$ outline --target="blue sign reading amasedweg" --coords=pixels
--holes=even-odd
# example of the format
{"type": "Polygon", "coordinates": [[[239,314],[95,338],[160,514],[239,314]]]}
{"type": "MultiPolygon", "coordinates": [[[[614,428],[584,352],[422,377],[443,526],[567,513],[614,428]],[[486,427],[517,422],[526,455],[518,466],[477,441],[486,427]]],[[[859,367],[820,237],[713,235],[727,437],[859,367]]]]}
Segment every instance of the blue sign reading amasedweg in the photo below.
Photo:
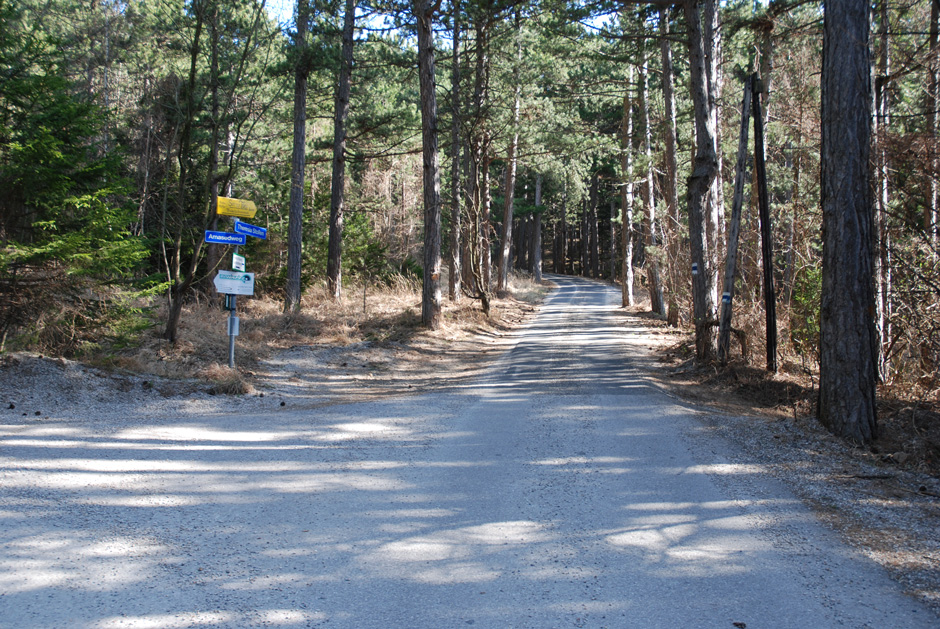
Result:
{"type": "Polygon", "coordinates": [[[205,230],[205,242],[215,244],[240,245],[245,245],[247,240],[245,235],[226,232],[220,232],[205,230]]]}

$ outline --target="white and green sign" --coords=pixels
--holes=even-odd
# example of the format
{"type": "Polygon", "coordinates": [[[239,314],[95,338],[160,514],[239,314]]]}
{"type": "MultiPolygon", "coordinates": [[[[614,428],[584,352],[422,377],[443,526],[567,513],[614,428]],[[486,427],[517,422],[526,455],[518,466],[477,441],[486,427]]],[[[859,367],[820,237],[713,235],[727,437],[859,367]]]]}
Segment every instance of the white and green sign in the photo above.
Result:
{"type": "Polygon", "coordinates": [[[214,284],[218,293],[232,295],[253,295],[254,291],[254,273],[250,273],[231,271],[219,271],[214,281],[214,284]]]}

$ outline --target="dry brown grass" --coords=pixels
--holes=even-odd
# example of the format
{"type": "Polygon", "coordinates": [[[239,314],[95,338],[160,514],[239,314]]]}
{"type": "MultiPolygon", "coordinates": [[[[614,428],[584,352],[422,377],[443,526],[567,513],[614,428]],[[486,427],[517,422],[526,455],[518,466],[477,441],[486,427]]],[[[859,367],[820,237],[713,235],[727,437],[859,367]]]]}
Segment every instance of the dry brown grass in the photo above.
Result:
{"type": "Polygon", "coordinates": [[[236,369],[229,368],[227,365],[223,365],[216,363],[212,363],[198,372],[197,376],[202,379],[214,383],[212,387],[209,391],[211,394],[230,395],[241,395],[254,393],[255,389],[251,383],[246,380],[245,376],[236,369]]]}
{"type": "MultiPolygon", "coordinates": [[[[457,303],[444,299],[442,327],[429,331],[420,325],[420,285],[404,279],[394,282],[392,286],[348,286],[338,301],[330,297],[324,284],[317,284],[304,294],[299,312],[285,315],[282,302],[271,298],[239,299],[240,335],[236,340],[236,370],[228,369],[227,312],[208,306],[204,301],[188,305],[184,310],[177,343],[171,344],[161,338],[162,324],[146,331],[137,347],[97,358],[96,362],[122,370],[168,378],[196,378],[213,383],[213,391],[220,394],[244,394],[254,392],[253,378],[264,371],[263,362],[282,351],[298,347],[345,348],[394,344],[412,351],[397,353],[395,371],[414,376],[432,366],[440,369],[449,356],[461,364],[476,361],[487,349],[479,339],[499,337],[526,318],[551,288],[546,284],[536,284],[530,277],[519,275],[512,277],[510,295],[493,301],[489,319],[481,313],[479,302],[463,297],[457,303]]],[[[155,312],[155,319],[160,322],[166,312],[160,307],[155,312]]]]}
{"type": "MultiPolygon", "coordinates": [[[[763,314],[756,309],[742,313],[739,325],[745,329],[751,350],[749,360],[743,358],[736,343],[732,342],[732,360],[726,365],[696,363],[694,359],[694,341],[691,329],[676,330],[671,342],[661,349],[660,355],[666,369],[662,382],[684,398],[738,414],[793,419],[815,416],[818,393],[818,366],[814,357],[798,354],[796,344],[787,341],[788,321],[784,313],[779,320],[778,334],[781,339],[778,354],[779,372],[770,374],[765,368],[765,349],[763,314]]],[[[878,385],[878,436],[867,449],[884,463],[940,477],[940,403],[929,393],[906,382],[878,385]]]]}

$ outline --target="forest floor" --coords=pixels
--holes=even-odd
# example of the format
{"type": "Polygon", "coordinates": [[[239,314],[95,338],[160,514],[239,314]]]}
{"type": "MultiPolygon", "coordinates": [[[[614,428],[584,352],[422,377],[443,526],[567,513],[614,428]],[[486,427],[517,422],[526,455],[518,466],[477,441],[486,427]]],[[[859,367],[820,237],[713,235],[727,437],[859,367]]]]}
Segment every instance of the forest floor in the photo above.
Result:
{"type": "MultiPolygon", "coordinates": [[[[254,300],[246,303],[236,350],[237,370],[227,369],[226,313],[195,304],[184,316],[180,341],[174,347],[159,339],[157,331],[149,332],[138,346],[78,362],[31,353],[0,355],[0,423],[39,422],[49,418],[79,420],[91,413],[145,417],[295,410],[472,384],[513,341],[513,331],[532,317],[548,289],[521,277],[515,279],[513,296],[494,300],[492,317],[483,317],[478,302],[464,298],[459,305],[446,304],[443,328],[432,332],[419,328],[420,301],[414,287],[376,293],[351,291],[338,303],[315,291],[306,296],[302,315],[288,317],[274,301],[254,300]]],[[[648,350],[659,359],[649,378],[672,395],[697,408],[704,429],[735,444],[741,463],[755,464],[781,480],[815,509],[821,519],[861,552],[885,567],[908,591],[940,613],[940,441],[936,438],[940,423],[931,409],[894,400],[883,402],[881,436],[872,448],[855,448],[830,436],[813,417],[813,378],[785,363],[778,375],[739,362],[723,370],[696,367],[690,357],[689,332],[670,328],[640,306],[620,311],[625,321],[640,319],[648,334],[648,350]]]]}

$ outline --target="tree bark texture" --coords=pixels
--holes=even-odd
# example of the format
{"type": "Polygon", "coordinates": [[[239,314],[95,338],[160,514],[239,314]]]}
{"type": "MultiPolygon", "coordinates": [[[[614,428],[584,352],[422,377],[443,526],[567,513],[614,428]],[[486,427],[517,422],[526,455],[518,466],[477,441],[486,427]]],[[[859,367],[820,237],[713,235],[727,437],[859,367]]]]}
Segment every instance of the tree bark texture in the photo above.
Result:
{"type": "Polygon", "coordinates": [[[873,276],[873,213],[870,183],[871,87],[869,53],[870,5],[856,0],[829,0],[825,7],[822,75],[821,142],[821,201],[823,216],[823,255],[820,333],[820,374],[818,418],[831,432],[850,441],[866,443],[876,436],[876,342],[873,276]]]}
{"type": "Polygon", "coordinates": [[[341,62],[336,91],[334,117],[334,136],[331,187],[330,219],[327,266],[327,279],[328,289],[333,299],[340,299],[342,291],[342,245],[345,204],[345,155],[350,88],[350,81],[353,58],[353,43],[356,0],[346,0],[341,53],[341,62]]]}
{"type": "Polygon", "coordinates": [[[589,209],[589,202],[586,200],[581,203],[581,212],[579,230],[579,250],[581,270],[582,277],[590,277],[590,259],[589,250],[590,246],[589,209]]]}
{"type": "Polygon", "coordinates": [[[470,291],[476,293],[479,281],[476,276],[482,277],[479,254],[481,233],[480,218],[480,188],[479,184],[480,156],[482,152],[482,139],[473,133],[469,140],[467,161],[468,169],[466,185],[467,189],[467,221],[464,251],[464,282],[470,291]]]}
{"type": "Polygon", "coordinates": [[[419,78],[422,122],[424,213],[424,269],[422,291],[422,325],[435,330],[440,327],[442,305],[440,276],[441,272],[441,229],[440,176],[438,164],[437,113],[434,48],[432,24],[433,11],[437,8],[428,0],[416,0],[415,13],[417,18],[419,78]]]}
{"type": "Polygon", "coordinates": [[[480,183],[481,205],[481,251],[483,274],[483,283],[488,293],[492,284],[492,267],[491,240],[493,233],[491,216],[492,202],[492,196],[490,174],[490,168],[492,161],[492,156],[489,150],[491,144],[488,134],[484,143],[488,150],[483,152],[480,172],[481,178],[480,183]]]}
{"type": "Polygon", "coordinates": [[[666,201],[667,224],[666,237],[667,265],[669,282],[668,293],[669,297],[668,316],[671,325],[678,324],[679,256],[679,236],[681,224],[679,214],[677,148],[677,129],[672,52],[669,36],[670,30],[670,12],[668,8],[659,10],[659,21],[661,38],[660,42],[662,62],[662,85],[664,102],[665,135],[663,195],[666,201]]]}
{"type": "MultiPolygon", "coordinates": [[[[219,2],[212,2],[211,15],[209,23],[210,45],[210,118],[211,136],[209,151],[209,166],[206,185],[209,208],[208,224],[212,230],[218,230],[217,202],[219,187],[218,173],[219,169],[220,113],[220,87],[218,42],[219,2]]],[[[219,244],[209,244],[206,248],[207,265],[209,272],[205,280],[204,285],[210,297],[210,303],[218,305],[219,296],[210,277],[213,271],[220,266],[223,250],[219,244]]]]}
{"type": "Polygon", "coordinates": [[[532,250],[530,257],[531,271],[536,282],[541,283],[542,279],[542,213],[541,209],[542,197],[542,174],[536,175],[535,192],[535,201],[536,211],[533,216],[532,236],[531,245],[532,250]]]}
{"type": "Polygon", "coordinates": [[[592,176],[590,188],[590,205],[588,217],[589,243],[588,242],[589,251],[590,277],[597,279],[599,276],[599,249],[598,226],[598,213],[597,215],[599,193],[598,189],[599,183],[599,173],[595,172],[592,176]]]}
{"type": "Polygon", "coordinates": [[[940,208],[940,187],[938,183],[936,173],[940,172],[940,155],[937,150],[938,130],[940,99],[940,0],[931,0],[931,7],[929,33],[930,62],[928,66],[928,133],[930,144],[929,158],[932,175],[930,179],[929,197],[924,216],[924,228],[927,234],[928,242],[936,249],[938,241],[938,227],[940,208]]]}
{"type": "Polygon", "coordinates": [[[714,131],[718,172],[718,176],[713,179],[709,199],[707,228],[712,262],[712,276],[708,279],[716,292],[719,285],[717,264],[719,249],[724,238],[724,222],[725,214],[721,174],[722,170],[722,153],[718,149],[721,145],[721,96],[723,81],[723,72],[721,63],[722,49],[722,34],[720,21],[719,0],[703,0],[702,5],[703,31],[703,49],[705,54],[709,113],[714,131]]]}
{"type": "Polygon", "coordinates": [[[475,26],[475,72],[473,98],[473,116],[469,123],[469,171],[467,184],[468,190],[468,219],[470,223],[465,259],[465,282],[471,286],[474,297],[481,299],[484,311],[488,312],[489,303],[488,262],[489,255],[484,246],[489,240],[488,232],[489,226],[483,221],[488,205],[488,168],[490,145],[490,139],[486,124],[486,109],[489,98],[489,22],[478,17],[475,26]]]}
{"type": "Polygon", "coordinates": [[[609,245],[608,249],[609,257],[609,262],[608,273],[611,281],[616,281],[618,276],[617,269],[617,261],[618,245],[615,220],[617,216],[616,195],[611,195],[609,199],[609,214],[610,218],[609,225],[609,245]]]}
{"type": "Polygon", "coordinates": [[[561,218],[561,247],[555,251],[554,255],[559,258],[558,265],[556,272],[564,274],[568,272],[569,236],[569,226],[567,220],[568,199],[567,188],[567,183],[566,181],[562,197],[561,218]]]}
{"type": "Polygon", "coordinates": [[[297,0],[297,13],[295,43],[297,58],[294,74],[293,133],[292,145],[291,184],[289,203],[287,281],[286,279],[284,312],[289,313],[299,311],[301,300],[302,248],[302,227],[305,169],[306,128],[306,99],[309,64],[307,55],[306,36],[309,8],[308,0],[297,0]]]}
{"type": "Polygon", "coordinates": [[[730,353],[730,335],[733,310],[734,282],[741,221],[741,212],[744,194],[744,182],[747,163],[748,134],[751,109],[751,99],[753,88],[753,75],[745,81],[742,109],[732,208],[731,220],[728,235],[725,272],[719,323],[718,357],[721,363],[726,363],[730,353]]]}
{"type": "Polygon", "coordinates": [[[452,163],[451,168],[451,234],[449,268],[449,300],[456,302],[460,300],[462,272],[462,246],[461,237],[462,231],[460,190],[461,150],[460,131],[461,127],[460,106],[460,38],[461,34],[460,19],[461,3],[456,0],[453,3],[453,24],[451,81],[452,85],[451,106],[452,123],[451,136],[452,163]]]}
{"type": "Polygon", "coordinates": [[[889,25],[887,0],[882,0],[879,5],[878,33],[879,47],[874,93],[873,147],[875,163],[876,253],[873,259],[874,270],[878,359],[878,368],[881,379],[886,375],[887,367],[883,350],[890,337],[891,285],[890,237],[888,219],[890,198],[889,177],[889,158],[886,146],[890,121],[889,89],[890,81],[890,48],[888,40],[889,25]]]}
{"type": "MultiPolygon", "coordinates": [[[[774,21],[780,9],[778,0],[774,0],[769,7],[767,18],[755,33],[755,47],[758,56],[757,63],[759,84],[754,87],[759,90],[762,104],[764,129],[769,123],[771,86],[773,78],[774,58],[774,39],[773,35],[774,21]]],[[[755,299],[762,293],[761,272],[758,263],[760,256],[758,244],[760,240],[760,226],[758,220],[750,220],[748,232],[744,239],[744,247],[748,250],[742,253],[742,264],[738,274],[743,278],[742,284],[752,287],[755,292],[755,299]]],[[[745,215],[750,218],[758,215],[759,211],[758,185],[756,169],[751,169],[751,175],[750,206],[753,211],[745,215]]],[[[797,133],[801,133],[801,129],[797,129],[797,133]]]]}
{"type": "Polygon", "coordinates": [[[564,245],[563,222],[559,219],[553,222],[552,271],[555,273],[563,273],[563,268],[560,264],[562,257],[561,251],[562,252],[564,245]]]}
{"type": "Polygon", "coordinates": [[[185,102],[184,120],[180,134],[180,144],[177,156],[179,171],[178,177],[176,210],[180,215],[177,222],[179,226],[174,238],[174,253],[167,269],[172,283],[169,292],[167,321],[163,335],[164,339],[176,343],[183,304],[183,300],[193,283],[203,243],[201,239],[197,241],[185,274],[182,276],[182,216],[189,204],[189,174],[192,157],[192,132],[196,117],[195,88],[198,71],[198,61],[201,50],[201,35],[204,24],[204,3],[193,6],[196,19],[192,44],[190,50],[190,64],[187,95],[185,102]]]}
{"type": "Polygon", "coordinates": [[[505,182],[505,200],[498,266],[497,291],[502,292],[508,290],[508,282],[514,206],[514,196],[517,167],[517,152],[519,140],[519,123],[521,94],[520,73],[520,67],[522,60],[522,42],[520,30],[520,14],[517,6],[514,17],[516,41],[516,59],[513,69],[514,87],[511,137],[507,152],[507,162],[505,182]]]}
{"type": "Polygon", "coordinates": [[[461,269],[462,284],[467,295],[474,290],[474,268],[475,260],[474,251],[478,230],[478,220],[476,200],[477,191],[475,169],[476,162],[475,157],[476,146],[472,136],[461,142],[463,146],[461,161],[461,171],[463,175],[463,197],[461,205],[463,211],[461,253],[462,264],[461,269]]]}
{"type": "Polygon", "coordinates": [[[643,127],[643,149],[646,165],[646,171],[642,189],[642,196],[645,208],[645,217],[648,253],[647,260],[648,281],[651,305],[651,312],[665,316],[665,307],[659,269],[658,240],[657,236],[658,224],[656,218],[654,177],[653,168],[652,139],[652,130],[650,119],[648,61],[644,44],[643,62],[640,66],[640,83],[639,87],[641,120],[643,127]]]}
{"type": "Polygon", "coordinates": [[[633,67],[629,66],[628,71],[627,83],[624,96],[620,143],[621,149],[621,203],[623,275],[622,284],[622,306],[626,307],[635,305],[635,295],[633,257],[633,214],[634,186],[633,177],[634,173],[633,160],[633,101],[631,94],[633,79],[633,67]]]}
{"type": "Polygon", "coordinates": [[[710,107],[711,98],[706,67],[705,41],[702,34],[700,0],[692,0],[684,5],[688,30],[688,45],[690,61],[691,94],[693,103],[696,134],[696,150],[688,186],[689,233],[692,263],[693,297],[693,317],[695,329],[696,355],[699,360],[712,360],[716,353],[716,336],[713,330],[716,312],[715,293],[717,279],[713,261],[714,247],[709,238],[717,232],[717,227],[712,224],[716,214],[708,209],[714,206],[714,199],[710,199],[715,181],[719,174],[716,133],[710,107]]]}
{"type": "Polygon", "coordinates": [[[511,248],[511,255],[515,258],[514,266],[519,269],[525,268],[528,255],[528,247],[524,245],[527,227],[527,216],[522,216],[515,220],[516,223],[513,229],[513,242],[511,248]]]}
{"type": "Polygon", "coordinates": [[[757,174],[759,210],[761,230],[762,260],[766,329],[766,369],[774,374],[777,370],[777,332],[776,309],[776,292],[774,288],[773,250],[772,229],[765,159],[763,117],[761,109],[760,90],[753,95],[752,101],[755,137],[755,170],[757,174]]]}

